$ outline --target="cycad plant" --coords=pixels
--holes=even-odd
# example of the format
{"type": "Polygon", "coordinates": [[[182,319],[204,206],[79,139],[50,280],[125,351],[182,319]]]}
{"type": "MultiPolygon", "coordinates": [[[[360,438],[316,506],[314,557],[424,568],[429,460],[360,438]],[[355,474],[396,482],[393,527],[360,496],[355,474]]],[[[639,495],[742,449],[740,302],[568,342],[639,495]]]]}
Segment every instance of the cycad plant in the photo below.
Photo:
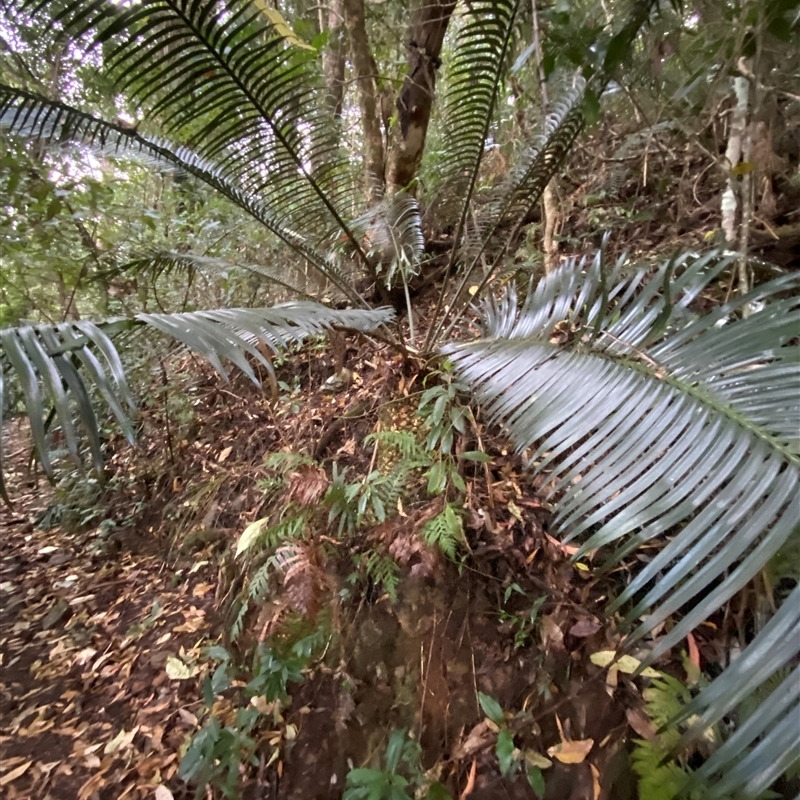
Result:
{"type": "MultiPolygon", "coordinates": [[[[425,273],[420,217],[413,186],[395,187],[372,209],[360,202],[360,178],[340,144],[340,120],[328,102],[319,54],[297,37],[277,12],[258,0],[146,0],[123,5],[97,0],[5,0],[5,12],[20,25],[43,17],[101,61],[103,70],[145,122],[128,127],[15,85],[0,85],[0,126],[6,134],[44,147],[89,150],[109,158],[131,158],[202,181],[266,228],[323,287],[314,298],[333,297],[340,309],[305,301],[274,307],[225,309],[10,328],[0,331],[2,382],[15,375],[23,390],[37,454],[48,473],[47,426],[57,418],[74,458],[80,456],[74,409],[88,432],[98,470],[101,454],[91,392],[96,389],[130,436],[125,405],[134,406],[113,335],[149,325],[205,356],[222,373],[225,358],[253,376],[250,358],[271,369],[267,353],[333,327],[362,331],[406,353],[447,356],[493,420],[505,428],[520,447],[534,450],[532,468],[552,471],[559,529],[567,537],[581,537],[584,553],[613,545],[608,567],[655,537],[667,543],[614,604],[640,623],[631,642],[675,614],[681,617],[653,651],[653,657],[676,643],[766,567],[797,531],[798,425],[797,278],[785,275],[706,315],[696,311],[697,298],[731,263],[722,254],[677,259],[659,268],[571,262],[530,289],[522,300],[510,289],[495,300],[487,297],[494,277],[507,266],[507,246],[582,132],[587,104],[600,96],[658,5],[654,0],[634,0],[625,18],[596,46],[591,70],[563,77],[564,91],[504,179],[478,207],[474,198],[487,137],[507,71],[522,4],[514,0],[478,0],[460,5],[441,3],[442,18],[456,20],[442,109],[449,137],[441,158],[442,194],[459,200],[444,210],[455,232],[434,312],[423,340],[416,330],[410,284],[425,273]],[[473,342],[447,343],[474,297],[484,299],[485,336],[473,342]],[[409,318],[397,324],[389,300],[409,318]]],[[[702,769],[710,780],[732,765],[742,796],[754,797],[800,757],[797,745],[775,752],[800,710],[798,589],[794,590],[742,657],[686,710],[701,731],[735,707],[785,664],[793,668],[780,692],[773,692],[702,769]]],[[[165,252],[137,257],[136,268],[215,267],[200,254],[165,252]]],[[[251,268],[291,289],[294,275],[258,265],[251,268]]],[[[727,796],[729,776],[713,796],[727,796]]]]}

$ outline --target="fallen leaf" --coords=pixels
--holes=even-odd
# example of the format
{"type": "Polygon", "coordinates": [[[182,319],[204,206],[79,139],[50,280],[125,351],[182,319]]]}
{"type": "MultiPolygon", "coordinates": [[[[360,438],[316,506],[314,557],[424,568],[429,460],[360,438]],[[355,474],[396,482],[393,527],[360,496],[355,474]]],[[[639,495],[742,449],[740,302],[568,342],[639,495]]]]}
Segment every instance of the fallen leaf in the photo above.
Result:
{"type": "Polygon", "coordinates": [[[169,656],[166,661],[165,669],[168,677],[173,680],[185,680],[194,677],[197,672],[197,665],[189,665],[185,663],[180,659],[174,656],[169,656]]]}
{"type": "Polygon", "coordinates": [[[588,739],[584,740],[571,740],[565,741],[550,747],[547,751],[549,755],[562,763],[571,764],[582,763],[591,750],[594,744],[594,739],[588,739]]]}
{"type": "Polygon", "coordinates": [[[108,755],[126,749],[131,743],[136,734],[138,733],[139,727],[137,726],[127,733],[124,728],[110,741],[105,746],[103,750],[104,755],[108,755]]]}
{"type": "Polygon", "coordinates": [[[653,741],[656,737],[656,727],[642,710],[635,708],[626,708],[626,718],[631,728],[638,734],[648,741],[653,741]]]}
{"type": "Polygon", "coordinates": [[[174,800],[172,792],[165,786],[162,784],[155,788],[155,800],[174,800]]]}
{"type": "Polygon", "coordinates": [[[580,547],[561,543],[556,539],[548,534],[545,534],[547,540],[556,548],[566,555],[571,556],[575,554],[579,551],[580,547]]]}
{"type": "Polygon", "coordinates": [[[546,769],[552,767],[553,763],[552,761],[539,753],[535,751],[524,751],[524,755],[525,761],[530,765],[542,769],[546,769]]]}
{"type": "Polygon", "coordinates": [[[251,523],[245,528],[240,537],[237,544],[235,555],[237,557],[250,548],[259,537],[268,520],[266,518],[262,518],[251,523]]]}
{"type": "Polygon", "coordinates": [[[228,446],[221,451],[217,459],[218,463],[224,462],[230,455],[232,451],[232,446],[228,446]]]}
{"type": "Polygon", "coordinates": [[[472,727],[465,741],[459,743],[454,750],[453,756],[455,760],[470,756],[489,744],[495,738],[485,720],[472,727]]]}
{"type": "Polygon", "coordinates": [[[191,712],[183,708],[179,708],[178,713],[182,720],[191,727],[196,727],[198,723],[197,717],[191,712]]]}
{"type": "Polygon", "coordinates": [[[540,631],[543,645],[546,649],[549,645],[553,650],[560,651],[564,651],[563,633],[554,618],[554,615],[542,615],[540,618],[540,631]]]}
{"type": "Polygon", "coordinates": [[[477,768],[477,763],[475,759],[473,759],[466,785],[459,797],[459,800],[463,800],[471,794],[474,788],[475,784],[477,768]]]}
{"type": "Polygon", "coordinates": [[[578,638],[582,638],[590,636],[597,632],[602,626],[594,620],[587,618],[583,618],[574,624],[569,630],[569,634],[578,638]]]}
{"type": "MultiPolygon", "coordinates": [[[[641,661],[629,655],[623,655],[614,663],[614,667],[621,672],[628,674],[633,674],[641,665],[641,661]]],[[[607,651],[598,651],[590,656],[590,660],[596,665],[602,667],[608,666],[613,662],[617,655],[615,651],[605,650],[607,651]]],[[[644,677],[655,678],[661,677],[662,673],[650,667],[645,667],[639,674],[644,677]]]]}
{"type": "Polygon", "coordinates": [[[210,584],[206,583],[200,583],[195,586],[192,591],[192,595],[195,597],[202,597],[210,591],[214,587],[210,584]]]}
{"type": "Polygon", "coordinates": [[[593,790],[593,800],[599,800],[601,794],[601,790],[600,773],[598,769],[592,763],[589,764],[592,776],[593,790]]]}
{"type": "Polygon", "coordinates": [[[32,764],[34,760],[30,760],[25,762],[1,777],[0,778],[0,786],[4,786],[22,776],[29,768],[32,764]]]}

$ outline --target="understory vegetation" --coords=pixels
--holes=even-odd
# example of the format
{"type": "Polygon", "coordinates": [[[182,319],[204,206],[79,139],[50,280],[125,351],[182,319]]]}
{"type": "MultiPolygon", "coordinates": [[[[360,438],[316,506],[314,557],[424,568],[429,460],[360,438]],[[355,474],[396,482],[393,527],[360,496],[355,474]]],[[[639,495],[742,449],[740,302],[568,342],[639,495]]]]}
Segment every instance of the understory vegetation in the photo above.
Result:
{"type": "Polygon", "coordinates": [[[0,0],[0,183],[4,190],[0,263],[0,483],[6,551],[0,565],[2,701],[0,784],[11,798],[212,798],[644,800],[790,798],[800,793],[800,95],[800,7],[792,0],[728,2],[633,0],[590,2],[289,0],[0,0]]]}

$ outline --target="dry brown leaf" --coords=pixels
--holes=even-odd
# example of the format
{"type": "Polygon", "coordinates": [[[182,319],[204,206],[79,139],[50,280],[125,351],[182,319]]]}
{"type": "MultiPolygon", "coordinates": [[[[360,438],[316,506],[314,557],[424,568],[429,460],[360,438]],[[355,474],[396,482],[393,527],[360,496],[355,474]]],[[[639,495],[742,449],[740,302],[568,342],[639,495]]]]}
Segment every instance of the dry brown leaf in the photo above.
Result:
{"type": "Polygon", "coordinates": [[[602,791],[601,787],[600,774],[599,770],[591,763],[589,764],[592,776],[593,792],[593,800],[599,800],[602,791]]]}
{"type": "Polygon", "coordinates": [[[597,621],[587,618],[582,618],[570,628],[569,633],[571,635],[580,638],[588,637],[600,630],[601,626],[597,621]]]}
{"type": "Polygon", "coordinates": [[[544,615],[540,617],[540,629],[543,646],[546,648],[550,647],[554,650],[560,651],[564,650],[564,638],[563,633],[555,620],[553,615],[544,615]]]}
{"type": "Polygon", "coordinates": [[[635,708],[626,708],[626,718],[631,728],[646,740],[653,741],[656,736],[656,727],[642,710],[635,708]]]}
{"type": "Polygon", "coordinates": [[[465,788],[459,796],[459,800],[463,800],[471,794],[475,786],[477,767],[477,761],[473,759],[465,788]]]}
{"type": "Polygon", "coordinates": [[[459,743],[456,747],[453,754],[454,760],[458,760],[472,755],[490,743],[494,739],[494,735],[484,720],[472,728],[465,741],[459,743]]]}
{"type": "Polygon", "coordinates": [[[173,800],[173,795],[171,791],[165,786],[162,784],[155,788],[155,800],[173,800]]]}
{"type": "Polygon", "coordinates": [[[33,760],[29,760],[4,775],[0,779],[0,786],[4,786],[22,776],[30,767],[33,763],[33,760]]]}
{"type": "Polygon", "coordinates": [[[217,459],[218,463],[224,462],[230,455],[232,451],[232,446],[228,446],[221,451],[217,459]]]}
{"type": "Polygon", "coordinates": [[[594,744],[594,739],[588,739],[584,740],[568,740],[550,747],[547,751],[548,755],[562,763],[571,764],[575,764],[582,763],[591,750],[594,744]]]}
{"type": "Polygon", "coordinates": [[[548,534],[545,534],[547,540],[555,547],[567,556],[571,556],[575,554],[580,550],[579,546],[564,544],[559,541],[548,534]]]}

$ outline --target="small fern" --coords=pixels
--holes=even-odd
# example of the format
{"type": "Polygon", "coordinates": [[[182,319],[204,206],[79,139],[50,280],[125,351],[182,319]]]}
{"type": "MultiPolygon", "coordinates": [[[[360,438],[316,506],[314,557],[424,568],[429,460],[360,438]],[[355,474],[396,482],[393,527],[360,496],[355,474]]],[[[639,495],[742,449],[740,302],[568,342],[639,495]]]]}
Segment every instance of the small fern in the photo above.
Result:
{"type": "Polygon", "coordinates": [[[245,551],[257,553],[272,549],[281,543],[287,541],[291,541],[304,538],[307,526],[308,511],[304,511],[291,515],[270,526],[266,526],[266,520],[260,520],[247,527],[243,533],[237,549],[238,554],[245,551]]]}
{"type": "Polygon", "coordinates": [[[451,559],[455,558],[458,546],[464,541],[463,527],[461,518],[453,503],[447,503],[441,513],[431,519],[423,526],[421,534],[426,544],[438,547],[444,555],[451,559]]]}
{"type": "Polygon", "coordinates": [[[301,466],[308,465],[315,465],[315,461],[307,455],[288,451],[280,451],[270,453],[264,457],[264,466],[268,469],[275,471],[282,474],[286,474],[297,469],[301,466]]]}
{"type": "Polygon", "coordinates": [[[246,602],[259,602],[264,599],[269,589],[269,576],[275,565],[273,558],[269,558],[255,573],[250,580],[248,584],[246,598],[246,602]]]}
{"type": "MultiPolygon", "coordinates": [[[[707,787],[697,783],[691,791],[687,792],[686,787],[693,775],[692,770],[669,758],[681,737],[680,731],[674,727],[666,729],[651,740],[637,740],[632,756],[632,768],[639,777],[639,795],[650,800],[702,800],[707,794],[707,787]]],[[[646,703],[646,712],[655,726],[661,728],[674,718],[691,699],[691,691],[678,680],[665,674],[643,692],[646,703]]]]}
{"type": "Polygon", "coordinates": [[[376,443],[380,446],[396,450],[404,462],[415,462],[415,466],[423,467],[429,465],[431,458],[430,453],[420,445],[414,432],[405,430],[386,430],[374,432],[365,438],[365,444],[376,443]]]}
{"type": "Polygon", "coordinates": [[[374,550],[369,552],[366,559],[365,570],[367,577],[372,580],[374,584],[381,586],[392,602],[396,602],[399,582],[399,568],[396,562],[391,558],[374,550]]]}

